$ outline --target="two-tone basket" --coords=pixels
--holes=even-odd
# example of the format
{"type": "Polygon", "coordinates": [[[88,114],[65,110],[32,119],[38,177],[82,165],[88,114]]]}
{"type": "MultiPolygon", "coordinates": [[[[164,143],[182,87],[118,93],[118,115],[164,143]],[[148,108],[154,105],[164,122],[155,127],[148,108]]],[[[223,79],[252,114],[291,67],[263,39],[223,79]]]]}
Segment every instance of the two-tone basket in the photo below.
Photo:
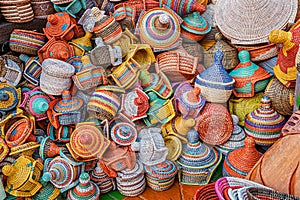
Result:
{"type": "Polygon", "coordinates": [[[34,19],[34,15],[33,10],[30,3],[30,0],[0,0],[0,9],[3,16],[8,22],[17,23],[22,23],[31,21],[34,19]]]}

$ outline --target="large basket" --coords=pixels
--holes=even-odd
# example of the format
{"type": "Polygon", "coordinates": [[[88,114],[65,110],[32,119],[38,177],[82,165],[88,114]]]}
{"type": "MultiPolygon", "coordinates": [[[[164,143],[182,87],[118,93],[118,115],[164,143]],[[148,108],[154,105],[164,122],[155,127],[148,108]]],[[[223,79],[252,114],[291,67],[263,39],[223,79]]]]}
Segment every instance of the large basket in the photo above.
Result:
{"type": "Polygon", "coordinates": [[[0,0],[0,9],[3,16],[7,21],[15,23],[22,23],[31,21],[34,19],[34,15],[33,10],[30,3],[30,0],[0,0]]]}

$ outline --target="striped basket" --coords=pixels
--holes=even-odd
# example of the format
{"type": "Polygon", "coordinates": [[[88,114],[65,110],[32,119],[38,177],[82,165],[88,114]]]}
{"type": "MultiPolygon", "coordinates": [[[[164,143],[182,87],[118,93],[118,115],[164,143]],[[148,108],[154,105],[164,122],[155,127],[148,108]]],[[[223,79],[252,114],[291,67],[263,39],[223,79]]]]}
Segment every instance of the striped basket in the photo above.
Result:
{"type": "Polygon", "coordinates": [[[48,15],[55,13],[54,7],[52,2],[49,0],[31,0],[31,4],[33,9],[34,15],[35,18],[40,19],[46,19],[48,15]]]}
{"type": "Polygon", "coordinates": [[[267,200],[282,200],[280,199],[289,200],[299,200],[300,198],[287,194],[272,190],[260,188],[256,188],[252,187],[254,188],[248,188],[246,191],[247,195],[249,200],[258,200],[262,199],[267,200]]]}
{"type": "Polygon", "coordinates": [[[17,23],[22,23],[31,21],[34,19],[34,15],[33,10],[30,3],[30,0],[0,0],[0,9],[3,16],[8,22],[17,23]]]}
{"type": "Polygon", "coordinates": [[[30,55],[34,55],[36,56],[39,49],[44,45],[46,41],[46,37],[44,34],[33,31],[24,30],[18,29],[14,29],[10,36],[9,45],[11,50],[16,52],[30,55]]]}
{"type": "Polygon", "coordinates": [[[199,188],[194,195],[193,200],[209,200],[207,199],[213,200],[217,200],[219,199],[215,191],[215,183],[212,183],[208,184],[199,188]]]}

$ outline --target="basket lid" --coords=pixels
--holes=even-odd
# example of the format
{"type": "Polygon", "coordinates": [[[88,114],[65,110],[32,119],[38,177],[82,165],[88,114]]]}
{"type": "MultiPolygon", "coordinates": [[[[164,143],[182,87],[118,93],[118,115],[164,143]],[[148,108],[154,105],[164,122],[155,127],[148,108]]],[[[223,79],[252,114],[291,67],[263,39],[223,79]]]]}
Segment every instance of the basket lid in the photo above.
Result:
{"type": "Polygon", "coordinates": [[[261,106],[255,110],[245,116],[245,130],[247,134],[253,137],[261,140],[262,139],[267,140],[265,145],[268,145],[268,140],[273,141],[279,138],[281,130],[286,122],[285,118],[271,107],[271,99],[267,96],[263,96],[261,100],[261,106]]]}
{"type": "Polygon", "coordinates": [[[76,111],[78,111],[82,108],[83,104],[83,100],[79,98],[71,96],[70,91],[66,90],[65,89],[62,93],[62,100],[57,103],[54,107],[54,109],[56,112],[63,113],[68,113],[76,111]]]}
{"type": "Polygon", "coordinates": [[[223,35],[230,39],[233,44],[257,44],[262,43],[269,42],[268,37],[271,31],[275,29],[284,29],[289,23],[293,23],[296,16],[298,0],[293,0],[289,1],[283,0],[276,1],[270,0],[218,0],[216,4],[215,13],[215,17],[216,23],[223,35]]]}
{"type": "Polygon", "coordinates": [[[204,105],[206,101],[206,99],[201,95],[201,91],[200,88],[196,87],[191,90],[187,90],[183,92],[180,96],[180,100],[186,105],[187,105],[192,108],[197,109],[195,108],[200,108],[200,111],[204,105]]]}
{"type": "Polygon", "coordinates": [[[90,177],[88,173],[85,172],[81,174],[79,178],[79,184],[68,192],[68,198],[72,199],[73,200],[98,200],[100,195],[100,190],[98,186],[90,180],[90,177]]]}
{"type": "Polygon", "coordinates": [[[102,183],[106,181],[110,178],[104,171],[100,166],[96,166],[92,172],[91,171],[90,176],[91,180],[97,184],[98,183],[102,183]]]}
{"type": "Polygon", "coordinates": [[[172,135],[167,135],[169,136],[164,137],[165,145],[168,149],[168,152],[167,159],[172,161],[176,161],[180,155],[182,151],[182,144],[181,140],[177,137],[172,135]]]}
{"type": "Polygon", "coordinates": [[[11,110],[17,106],[21,98],[21,94],[13,85],[6,83],[0,83],[0,111],[7,111],[11,110]]]}
{"type": "Polygon", "coordinates": [[[60,60],[52,58],[48,58],[44,60],[42,64],[42,72],[45,72],[47,75],[56,77],[61,78],[70,78],[75,72],[75,68],[70,64],[60,60]]]}
{"type": "Polygon", "coordinates": [[[61,12],[53,14],[52,14],[47,17],[48,22],[47,23],[45,28],[43,29],[46,35],[52,37],[58,36],[62,36],[69,27],[70,27],[71,23],[71,17],[65,12],[61,12]]]}
{"type": "Polygon", "coordinates": [[[181,29],[180,26],[181,21],[179,19],[171,10],[164,8],[154,8],[149,10],[142,14],[139,20],[139,24],[138,26],[140,37],[143,42],[148,44],[154,48],[161,49],[165,49],[169,48],[177,42],[180,36],[181,29]]]}
{"type": "MultiPolygon", "coordinates": [[[[256,150],[255,145],[255,140],[252,138],[248,136],[244,141],[244,147],[236,149],[228,153],[226,159],[225,157],[225,162],[227,163],[229,168],[242,177],[247,175],[247,174],[261,157],[261,154],[256,150]]],[[[230,174],[230,170],[226,172],[230,174]]],[[[233,174],[231,174],[231,175],[235,175],[233,174]]]]}
{"type": "Polygon", "coordinates": [[[183,18],[183,22],[180,27],[187,31],[198,35],[204,35],[211,31],[211,25],[203,18],[199,12],[194,12],[192,13],[187,15],[183,18]]]}
{"type": "Polygon", "coordinates": [[[201,142],[200,141],[198,133],[196,130],[193,129],[189,131],[187,135],[188,143],[183,146],[183,150],[177,162],[184,167],[188,168],[192,167],[193,168],[208,168],[214,165],[218,162],[220,156],[217,150],[201,142]]]}
{"type": "Polygon", "coordinates": [[[176,166],[173,162],[169,160],[165,160],[164,162],[151,166],[145,166],[144,168],[147,175],[148,176],[157,180],[164,180],[173,178],[173,177],[177,174],[178,170],[176,166]]]}
{"type": "Polygon", "coordinates": [[[221,51],[218,50],[214,55],[214,63],[208,68],[198,75],[196,79],[197,79],[196,82],[197,83],[201,84],[201,82],[206,82],[214,84],[228,85],[232,85],[233,88],[234,81],[235,82],[233,78],[229,76],[228,72],[224,69],[222,62],[224,55],[221,51]]]}
{"type": "Polygon", "coordinates": [[[110,133],[112,140],[118,144],[123,146],[127,146],[129,145],[136,140],[137,136],[137,131],[135,127],[132,124],[124,122],[118,122],[114,124],[113,124],[110,129],[110,133]]]}

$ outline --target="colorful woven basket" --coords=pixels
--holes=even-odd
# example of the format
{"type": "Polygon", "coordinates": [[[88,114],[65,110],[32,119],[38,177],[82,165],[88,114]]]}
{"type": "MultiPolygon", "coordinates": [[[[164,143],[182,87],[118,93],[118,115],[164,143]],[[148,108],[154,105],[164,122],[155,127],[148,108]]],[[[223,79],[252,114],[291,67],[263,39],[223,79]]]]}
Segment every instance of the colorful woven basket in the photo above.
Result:
{"type": "MultiPolygon", "coordinates": [[[[275,44],[271,44],[267,43],[269,44],[261,44],[248,46],[236,45],[234,46],[236,47],[238,51],[246,50],[249,51],[250,55],[251,61],[255,62],[259,61],[263,61],[277,56],[278,52],[277,46],[275,44]]],[[[274,64],[273,68],[275,66],[274,64]]]]}
{"type": "Polygon", "coordinates": [[[223,0],[218,0],[216,4],[215,13],[215,18],[216,24],[224,36],[230,39],[232,44],[239,44],[250,45],[264,43],[269,43],[268,37],[271,31],[275,29],[284,29],[288,25],[294,22],[296,15],[297,9],[295,6],[298,2],[294,0],[290,2],[287,2],[283,0],[279,2],[278,1],[274,2],[269,0],[258,1],[241,0],[229,0],[231,1],[223,0]]]}
{"type": "Polygon", "coordinates": [[[161,129],[159,128],[149,128],[147,129],[142,129],[139,133],[136,142],[132,143],[131,147],[133,151],[137,151],[138,159],[140,161],[144,164],[147,165],[155,165],[162,162],[166,160],[166,157],[168,153],[168,149],[165,147],[163,138],[161,134],[161,129]]]}
{"type": "Polygon", "coordinates": [[[266,88],[265,91],[265,95],[269,96],[272,101],[272,105],[276,111],[283,115],[291,115],[293,111],[293,110],[295,90],[296,89],[288,88],[281,83],[275,76],[269,83],[266,88]]]}
{"type": "Polygon", "coordinates": [[[202,71],[200,66],[199,65],[199,59],[198,57],[194,57],[182,52],[176,51],[167,51],[169,52],[160,53],[156,58],[156,63],[155,67],[157,73],[161,71],[161,72],[165,73],[170,81],[173,82],[191,81],[196,77],[198,73],[202,71]]]}
{"type": "Polygon", "coordinates": [[[205,9],[205,6],[201,4],[202,3],[196,0],[186,0],[188,1],[182,0],[177,0],[179,1],[173,0],[160,0],[160,7],[164,7],[162,6],[164,5],[170,8],[180,15],[181,16],[191,13],[195,11],[202,13],[205,9]]]}
{"type": "Polygon", "coordinates": [[[21,91],[19,88],[17,89],[12,85],[5,83],[0,83],[0,111],[5,112],[12,110],[18,106],[20,102],[21,98],[21,91]]]}
{"type": "Polygon", "coordinates": [[[203,143],[201,143],[198,134],[198,132],[194,130],[190,130],[187,135],[188,143],[183,145],[183,150],[180,156],[177,161],[177,164],[180,171],[178,175],[180,183],[184,184],[195,185],[204,185],[208,184],[210,180],[212,175],[222,159],[222,155],[218,151],[211,147],[210,147],[203,143]]]}
{"type": "Polygon", "coordinates": [[[117,112],[120,108],[121,100],[117,94],[115,93],[118,92],[124,92],[124,90],[120,88],[111,86],[101,86],[95,90],[90,99],[87,106],[87,109],[91,116],[92,116],[98,119],[103,120],[107,119],[109,120],[116,116],[117,112]]]}
{"type": "Polygon", "coordinates": [[[74,18],[76,18],[76,14],[78,14],[82,9],[85,10],[86,8],[86,0],[74,0],[69,3],[65,4],[58,3],[60,4],[54,4],[54,7],[57,12],[65,12],[67,13],[74,18]]]}
{"type": "Polygon", "coordinates": [[[254,97],[246,98],[238,98],[234,96],[231,97],[229,101],[229,109],[230,113],[235,115],[238,116],[239,120],[239,125],[244,126],[244,120],[246,115],[251,112],[260,107],[261,103],[261,98],[265,95],[262,93],[256,93],[254,97]]]}
{"type": "Polygon", "coordinates": [[[226,155],[225,160],[223,167],[223,176],[232,176],[240,178],[244,178],[247,174],[261,157],[261,154],[256,150],[255,145],[255,141],[252,137],[247,137],[244,142],[245,143],[244,147],[239,148],[231,151],[226,155]]]}
{"type": "Polygon", "coordinates": [[[146,187],[146,183],[144,175],[144,169],[143,165],[138,159],[133,169],[125,169],[117,173],[118,176],[116,178],[117,188],[120,193],[126,196],[130,196],[132,197],[137,196],[143,193],[146,187]]]}
{"type": "Polygon", "coordinates": [[[198,117],[206,102],[205,98],[201,96],[201,92],[199,88],[193,88],[190,84],[186,83],[181,83],[176,89],[174,93],[174,106],[177,111],[181,113],[183,118],[185,119],[192,118],[194,119],[198,117]]]}
{"type": "Polygon", "coordinates": [[[202,186],[198,189],[197,190],[194,195],[193,200],[208,200],[206,199],[215,200],[219,200],[219,199],[216,193],[215,188],[215,183],[209,183],[209,184],[202,186]]]}
{"type": "Polygon", "coordinates": [[[40,19],[45,19],[49,16],[48,15],[55,13],[54,7],[52,2],[49,0],[31,0],[31,4],[33,9],[34,15],[35,18],[40,19]]]}
{"type": "Polygon", "coordinates": [[[97,185],[91,181],[90,182],[90,177],[88,173],[85,172],[81,174],[79,178],[79,184],[75,187],[68,191],[68,199],[73,200],[98,200],[100,195],[100,191],[97,185]]]}
{"type": "Polygon", "coordinates": [[[140,16],[136,31],[137,31],[139,35],[142,42],[150,45],[154,50],[154,52],[169,50],[178,47],[179,44],[178,41],[180,37],[180,32],[181,30],[180,25],[182,21],[174,12],[169,9],[165,8],[154,8],[150,10],[145,12],[140,16]]]}
{"type": "Polygon", "coordinates": [[[34,19],[34,15],[33,10],[31,6],[30,0],[1,0],[0,3],[0,7],[2,15],[8,22],[17,23],[23,23],[31,21],[34,19]]]}
{"type": "Polygon", "coordinates": [[[233,120],[233,124],[234,126],[233,131],[229,139],[224,143],[217,146],[216,147],[219,151],[223,153],[223,155],[227,155],[229,151],[231,151],[235,149],[240,148],[244,146],[244,140],[246,136],[244,130],[239,125],[238,127],[239,118],[235,115],[231,115],[233,120]]]}
{"type": "Polygon", "coordinates": [[[171,161],[167,160],[163,162],[156,165],[150,166],[146,166],[144,167],[146,176],[147,185],[152,189],[158,191],[164,191],[169,189],[174,184],[175,176],[176,176],[178,171],[176,165],[171,161]]]}
{"type": "Polygon", "coordinates": [[[267,189],[259,188],[248,188],[246,191],[247,195],[249,200],[257,200],[261,199],[270,200],[278,200],[282,199],[289,200],[299,200],[300,198],[298,197],[276,191],[267,189]]]}
{"type": "Polygon", "coordinates": [[[28,55],[22,54],[18,57],[25,63],[25,68],[23,74],[23,76],[27,81],[36,86],[39,85],[40,77],[42,70],[42,66],[40,62],[39,61],[39,57],[29,57],[28,55]]]}
{"type": "Polygon", "coordinates": [[[59,198],[60,194],[60,190],[52,185],[52,183],[43,181],[41,178],[39,181],[42,185],[42,186],[41,190],[32,197],[32,200],[46,200],[44,199],[50,200],[54,200],[58,198],[59,198]]]}
{"type": "Polygon", "coordinates": [[[115,190],[116,188],[116,184],[115,179],[108,176],[103,170],[100,166],[96,166],[93,171],[90,173],[90,177],[93,182],[99,187],[101,195],[102,194],[107,193],[112,190],[115,190]]]}
{"type": "Polygon", "coordinates": [[[49,58],[42,62],[42,71],[40,79],[40,86],[41,90],[48,94],[53,95],[61,95],[61,94],[63,90],[67,90],[70,88],[71,84],[71,76],[74,74],[75,70],[73,66],[65,62],[55,59],[49,58]]]}
{"type": "Polygon", "coordinates": [[[233,129],[233,123],[232,118],[227,108],[220,104],[210,103],[206,103],[201,113],[197,119],[196,120],[196,125],[195,127],[197,131],[198,129],[200,139],[205,142],[212,145],[219,145],[225,143],[230,137],[232,133],[233,129]],[[218,122],[220,123],[215,123],[218,122]]]}
{"type": "Polygon", "coordinates": [[[133,123],[121,122],[115,122],[117,123],[112,122],[114,123],[110,125],[110,135],[112,140],[116,143],[122,146],[126,146],[131,145],[131,143],[135,141],[137,137],[137,132],[136,128],[133,123]]]}
{"type": "Polygon", "coordinates": [[[183,37],[184,41],[187,42],[196,42],[201,40],[207,33],[211,31],[211,26],[206,20],[206,19],[201,16],[200,12],[193,12],[193,13],[185,15],[183,18],[183,22],[181,25],[182,30],[181,31],[181,37],[183,37]]]}
{"type": "Polygon", "coordinates": [[[4,140],[1,138],[0,139],[0,162],[2,162],[8,154],[9,152],[9,148],[6,144],[4,140]]]}
{"type": "Polygon", "coordinates": [[[221,51],[217,51],[214,55],[214,64],[204,71],[197,76],[195,82],[195,87],[199,87],[201,89],[201,93],[207,100],[207,101],[215,103],[223,103],[227,102],[231,95],[235,81],[234,79],[230,77],[226,70],[224,68],[222,62],[224,55],[221,51]]]}
{"type": "Polygon", "coordinates": [[[254,138],[256,143],[260,145],[267,146],[272,145],[278,138],[279,140],[281,130],[283,127],[286,121],[284,117],[275,111],[271,106],[271,100],[268,96],[264,96],[261,100],[261,104],[260,108],[257,109],[248,114],[245,118],[245,130],[246,134],[254,138]]]}
{"type": "Polygon", "coordinates": [[[60,150],[64,148],[65,147],[59,147],[49,138],[51,137],[45,137],[40,143],[39,154],[41,159],[44,160],[48,158],[52,158],[58,155],[60,155],[60,150]]]}
{"type": "Polygon", "coordinates": [[[235,81],[234,87],[233,94],[238,97],[253,97],[255,93],[263,91],[267,85],[269,81],[271,76],[268,72],[251,61],[249,52],[245,50],[243,50],[238,53],[238,55],[240,62],[229,74],[235,81]]]}
{"type": "Polygon", "coordinates": [[[207,50],[205,51],[203,51],[204,65],[207,68],[213,64],[214,62],[214,54],[219,50],[223,52],[224,56],[223,65],[226,70],[228,70],[232,69],[237,66],[238,62],[237,52],[236,48],[233,47],[228,44],[223,38],[221,33],[216,33],[215,36],[216,43],[207,50]]]}
{"type": "Polygon", "coordinates": [[[37,55],[38,50],[46,43],[46,38],[45,34],[40,33],[33,31],[24,30],[20,29],[14,29],[10,36],[9,45],[11,50],[20,53],[31,55],[37,55]]]}

